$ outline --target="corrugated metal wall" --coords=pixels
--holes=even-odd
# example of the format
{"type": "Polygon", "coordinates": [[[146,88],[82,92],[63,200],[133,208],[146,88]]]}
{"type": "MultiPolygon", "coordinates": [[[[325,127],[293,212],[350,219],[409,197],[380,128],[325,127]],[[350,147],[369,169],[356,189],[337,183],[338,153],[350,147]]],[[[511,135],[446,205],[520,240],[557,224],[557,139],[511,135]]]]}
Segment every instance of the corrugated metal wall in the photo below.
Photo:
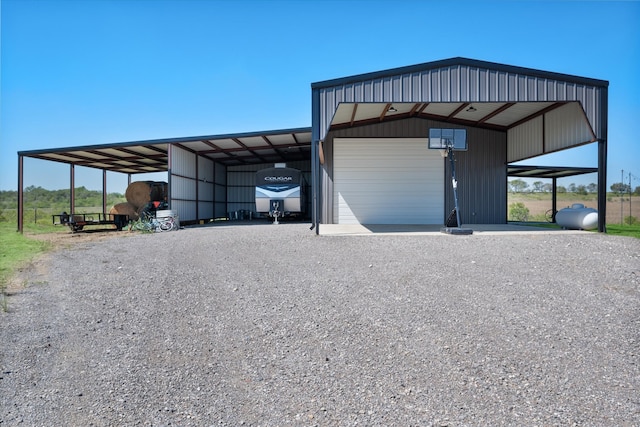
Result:
{"type": "MultiPolygon", "coordinates": [[[[468,223],[505,223],[507,211],[506,202],[506,187],[507,183],[506,168],[506,133],[497,131],[472,128],[467,128],[468,152],[456,152],[456,168],[461,185],[459,189],[459,197],[462,219],[468,223]]],[[[332,223],[338,220],[334,216],[333,153],[333,138],[339,137],[350,138],[374,138],[387,137],[426,138],[429,128],[464,128],[459,126],[432,120],[414,118],[350,128],[329,132],[324,142],[325,162],[323,169],[321,222],[332,223]]],[[[445,219],[453,204],[450,176],[449,171],[445,175],[445,219]]]]}
{"type": "Polygon", "coordinates": [[[182,222],[196,222],[200,220],[207,220],[226,216],[226,186],[227,182],[226,167],[211,160],[175,145],[171,145],[169,173],[170,187],[170,208],[176,212],[182,222]]]}
{"type": "MultiPolygon", "coordinates": [[[[462,224],[499,224],[507,222],[507,174],[505,161],[506,155],[506,133],[476,128],[467,128],[468,151],[462,151],[454,152],[456,175],[458,183],[458,198],[461,220],[462,224]]],[[[446,158],[445,178],[445,219],[455,206],[452,187],[450,161],[446,158]]]]}
{"type": "MultiPolygon", "coordinates": [[[[250,212],[255,216],[255,173],[259,170],[275,166],[272,162],[267,164],[251,165],[231,166],[227,168],[227,184],[226,188],[227,204],[227,214],[236,218],[236,212],[250,212]]],[[[310,186],[311,180],[310,161],[296,161],[294,162],[287,162],[286,166],[297,169],[302,171],[307,182],[307,213],[311,213],[310,186]]]]}
{"type": "Polygon", "coordinates": [[[540,116],[513,128],[508,131],[508,161],[511,162],[521,159],[525,159],[533,157],[544,151],[544,117],[540,116]]]}
{"type": "Polygon", "coordinates": [[[554,110],[544,115],[545,147],[545,152],[552,152],[583,143],[596,140],[591,128],[586,120],[584,120],[584,113],[578,103],[570,103],[554,110]]]}
{"type": "Polygon", "coordinates": [[[550,153],[596,141],[594,133],[587,120],[579,103],[575,102],[561,106],[529,121],[509,129],[507,136],[508,144],[508,162],[514,162],[544,154],[550,153]]]}
{"type": "Polygon", "coordinates": [[[214,218],[222,218],[226,216],[227,210],[227,167],[218,163],[214,163],[214,179],[215,187],[214,191],[215,197],[215,205],[214,218]]]}
{"type": "Polygon", "coordinates": [[[169,179],[171,200],[170,201],[170,209],[176,211],[181,221],[193,221],[197,220],[196,198],[197,190],[197,183],[196,179],[197,167],[197,156],[193,153],[175,145],[170,145],[170,172],[169,179]]]}
{"type": "Polygon", "coordinates": [[[215,185],[213,181],[214,171],[214,163],[209,159],[199,156],[198,157],[198,161],[197,200],[198,218],[208,218],[210,219],[215,217],[214,211],[215,195],[215,185]]]}

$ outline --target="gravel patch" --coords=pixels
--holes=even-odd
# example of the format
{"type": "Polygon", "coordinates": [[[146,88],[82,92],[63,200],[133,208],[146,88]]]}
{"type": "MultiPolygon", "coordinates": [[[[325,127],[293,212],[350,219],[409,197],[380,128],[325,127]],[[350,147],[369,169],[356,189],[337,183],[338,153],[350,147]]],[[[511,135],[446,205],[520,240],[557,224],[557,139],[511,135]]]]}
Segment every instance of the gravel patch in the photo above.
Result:
{"type": "Polygon", "coordinates": [[[575,234],[436,236],[317,236],[304,224],[257,225],[187,228],[178,232],[136,235],[80,244],[58,250],[42,261],[46,271],[28,277],[27,286],[9,299],[10,312],[0,314],[0,425],[157,426],[317,426],[640,425],[640,240],[592,233],[575,234]]]}

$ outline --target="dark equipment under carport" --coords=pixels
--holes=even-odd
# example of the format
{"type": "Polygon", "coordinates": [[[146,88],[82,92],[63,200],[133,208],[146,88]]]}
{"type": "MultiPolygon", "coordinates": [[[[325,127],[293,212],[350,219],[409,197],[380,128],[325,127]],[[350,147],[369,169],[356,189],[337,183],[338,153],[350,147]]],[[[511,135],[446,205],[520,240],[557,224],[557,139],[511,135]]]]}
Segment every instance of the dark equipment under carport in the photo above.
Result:
{"type": "Polygon", "coordinates": [[[75,214],[71,215],[64,212],[62,214],[56,215],[52,215],[54,225],[66,225],[70,227],[73,232],[81,231],[85,226],[92,225],[115,225],[117,230],[120,231],[129,224],[129,216],[124,214],[111,214],[93,213],[75,214]]]}

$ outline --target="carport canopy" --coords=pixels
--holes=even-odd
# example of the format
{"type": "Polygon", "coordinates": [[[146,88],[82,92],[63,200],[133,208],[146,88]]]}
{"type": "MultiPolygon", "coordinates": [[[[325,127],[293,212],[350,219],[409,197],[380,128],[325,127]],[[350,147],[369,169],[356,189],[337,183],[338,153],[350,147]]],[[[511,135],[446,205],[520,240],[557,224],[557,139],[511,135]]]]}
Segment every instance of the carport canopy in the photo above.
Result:
{"type": "Polygon", "coordinates": [[[598,168],[582,167],[563,167],[541,166],[510,165],[507,169],[507,176],[526,178],[545,178],[556,179],[598,172],[598,168]]]}
{"type": "Polygon", "coordinates": [[[161,139],[105,144],[26,151],[18,151],[18,231],[23,232],[23,221],[24,157],[69,164],[71,169],[71,202],[73,207],[74,191],[74,166],[81,166],[103,170],[103,209],[106,210],[106,171],[132,174],[166,172],[170,169],[170,146],[176,146],[225,166],[251,165],[273,163],[283,163],[310,159],[311,127],[267,131],[161,139]]]}
{"type": "Polygon", "coordinates": [[[226,166],[283,162],[301,160],[309,158],[311,138],[311,128],[288,129],[258,132],[186,137],[138,141],[18,152],[19,157],[26,157],[52,161],[116,172],[131,174],[161,172],[166,172],[169,167],[169,146],[175,145],[226,166]]]}

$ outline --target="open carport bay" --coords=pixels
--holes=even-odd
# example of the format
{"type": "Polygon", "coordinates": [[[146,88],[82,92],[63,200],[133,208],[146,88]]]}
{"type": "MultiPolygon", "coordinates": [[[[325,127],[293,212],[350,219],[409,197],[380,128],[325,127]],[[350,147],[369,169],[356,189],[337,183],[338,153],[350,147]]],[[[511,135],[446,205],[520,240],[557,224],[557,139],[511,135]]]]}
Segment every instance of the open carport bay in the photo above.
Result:
{"type": "Polygon", "coordinates": [[[10,312],[1,314],[0,419],[3,425],[252,425],[259,426],[308,425],[639,425],[640,421],[640,240],[593,233],[474,234],[470,236],[373,234],[368,236],[318,236],[304,224],[192,227],[177,232],[115,237],[58,250],[40,263],[40,274],[32,271],[23,290],[9,299],[10,312]]]}

